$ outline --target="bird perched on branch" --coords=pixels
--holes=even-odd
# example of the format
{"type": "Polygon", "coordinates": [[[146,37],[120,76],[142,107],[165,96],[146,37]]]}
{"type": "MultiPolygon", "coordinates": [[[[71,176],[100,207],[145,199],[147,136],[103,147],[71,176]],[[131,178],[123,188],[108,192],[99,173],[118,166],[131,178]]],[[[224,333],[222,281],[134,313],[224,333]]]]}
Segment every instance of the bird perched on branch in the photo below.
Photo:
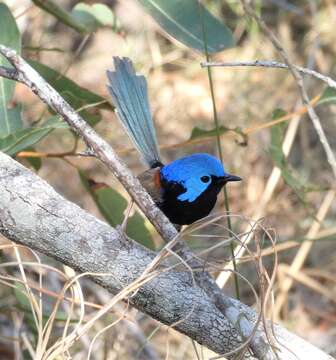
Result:
{"type": "Polygon", "coordinates": [[[107,70],[107,76],[109,81],[108,88],[115,106],[118,117],[149,169],[138,176],[139,180],[152,197],[157,205],[174,224],[183,225],[189,224],[208,215],[215,205],[218,193],[227,182],[241,180],[240,177],[226,173],[222,164],[216,157],[205,153],[197,153],[180,158],[168,164],[164,165],[161,160],[154,126],[149,105],[146,78],[136,74],[130,59],[114,57],[114,71],[107,70]]]}

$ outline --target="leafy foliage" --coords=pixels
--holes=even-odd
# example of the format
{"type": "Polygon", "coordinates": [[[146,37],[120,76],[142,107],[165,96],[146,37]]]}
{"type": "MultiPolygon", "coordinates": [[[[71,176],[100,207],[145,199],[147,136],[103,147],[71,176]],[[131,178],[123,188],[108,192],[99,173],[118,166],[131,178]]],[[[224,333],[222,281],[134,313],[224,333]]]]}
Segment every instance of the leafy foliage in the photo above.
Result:
{"type": "Polygon", "coordinates": [[[84,3],[78,3],[70,13],[64,9],[53,0],[32,0],[34,4],[54,16],[60,21],[68,26],[81,33],[90,33],[95,31],[100,27],[110,27],[117,31],[121,29],[115,16],[108,6],[99,3],[91,5],[88,5],[84,3]]]}
{"type": "Polygon", "coordinates": [[[26,149],[30,147],[38,142],[52,131],[56,129],[68,129],[68,126],[57,116],[53,116],[48,120],[41,126],[37,127],[21,128],[7,135],[6,137],[0,138],[0,150],[12,156],[21,151],[26,149]]]}
{"type": "Polygon", "coordinates": [[[204,49],[202,22],[204,23],[205,33],[207,45],[207,49],[209,53],[215,53],[234,46],[234,41],[231,31],[220,21],[209,12],[196,0],[139,0],[144,8],[155,20],[160,26],[166,32],[172,37],[188,47],[195,49],[203,53],[204,49]]]}
{"type": "Polygon", "coordinates": [[[82,24],[85,25],[88,32],[92,32],[96,30],[100,27],[109,27],[116,30],[120,29],[120,26],[115,15],[114,14],[107,5],[99,3],[94,4],[90,5],[83,3],[79,3],[75,5],[72,11],[72,17],[82,24]]]}
{"type": "MultiPolygon", "coordinates": [[[[8,110],[8,104],[11,100],[15,89],[15,82],[0,77],[0,138],[9,134],[14,130],[20,127],[21,121],[19,112],[15,110],[8,110]]],[[[15,20],[8,7],[4,3],[0,3],[0,43],[14,49],[20,53],[21,49],[21,36],[15,20]]],[[[10,66],[8,62],[4,57],[0,56],[0,66],[10,66]]]]}
{"type": "MultiPolygon", "coordinates": [[[[59,120],[56,116],[51,118],[39,127],[31,127],[25,128],[22,119],[22,106],[19,104],[12,108],[9,108],[9,103],[12,99],[15,86],[15,82],[0,77],[0,150],[10,155],[14,155],[18,152],[32,146],[56,128],[67,128],[64,123],[59,120]]],[[[0,23],[0,43],[10,47],[20,52],[21,48],[21,36],[15,20],[7,6],[0,2],[0,17],[2,20],[0,23]]],[[[8,62],[2,57],[0,57],[0,65],[9,66],[8,62]]],[[[35,161],[37,167],[38,165],[35,161]]]]}
{"type": "Polygon", "coordinates": [[[49,84],[59,92],[62,96],[74,109],[79,110],[79,114],[92,126],[99,122],[101,120],[101,116],[97,113],[93,113],[87,109],[95,106],[95,109],[108,109],[112,110],[113,108],[107,100],[100,96],[78,85],[72,80],[46,65],[36,61],[30,60],[29,63],[49,84]]]}
{"type": "Polygon", "coordinates": [[[233,129],[223,126],[219,126],[217,130],[216,128],[208,130],[204,130],[196,126],[192,130],[190,137],[188,141],[196,140],[198,139],[215,137],[220,136],[230,131],[236,133],[237,136],[236,143],[242,146],[246,146],[247,144],[248,139],[246,134],[244,133],[240,127],[232,128],[233,129]]]}
{"type": "Polygon", "coordinates": [[[189,140],[193,140],[198,138],[215,137],[219,134],[220,135],[221,135],[231,130],[226,127],[222,126],[221,125],[218,129],[204,130],[198,127],[194,127],[192,130],[191,136],[190,136],[189,140]]]}
{"type": "MultiPolygon", "coordinates": [[[[271,128],[271,145],[269,151],[271,157],[275,164],[281,171],[281,175],[284,180],[295,192],[302,201],[306,204],[306,192],[313,190],[322,190],[309,184],[304,180],[299,178],[290,167],[284,154],[282,148],[284,136],[284,132],[287,126],[285,123],[281,123],[276,125],[271,128]]],[[[281,109],[276,109],[273,114],[273,119],[276,119],[285,115],[286,113],[281,109]]]]}
{"type": "Polygon", "coordinates": [[[336,103],[336,89],[329,87],[327,87],[323,92],[318,102],[318,104],[331,103],[336,103]]]}

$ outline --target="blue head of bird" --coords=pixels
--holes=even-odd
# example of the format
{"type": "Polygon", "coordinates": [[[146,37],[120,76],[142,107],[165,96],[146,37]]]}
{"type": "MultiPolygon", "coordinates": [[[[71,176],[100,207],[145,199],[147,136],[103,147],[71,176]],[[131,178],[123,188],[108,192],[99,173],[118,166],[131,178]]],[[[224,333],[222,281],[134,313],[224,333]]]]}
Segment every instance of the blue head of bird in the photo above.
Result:
{"type": "Polygon", "coordinates": [[[223,165],[217,158],[211,155],[203,153],[196,153],[176,160],[166,165],[161,168],[161,181],[163,189],[163,202],[161,207],[173,223],[180,224],[189,224],[209,214],[216,202],[218,193],[225,184],[230,181],[240,181],[240,177],[226,173],[223,165]]]}

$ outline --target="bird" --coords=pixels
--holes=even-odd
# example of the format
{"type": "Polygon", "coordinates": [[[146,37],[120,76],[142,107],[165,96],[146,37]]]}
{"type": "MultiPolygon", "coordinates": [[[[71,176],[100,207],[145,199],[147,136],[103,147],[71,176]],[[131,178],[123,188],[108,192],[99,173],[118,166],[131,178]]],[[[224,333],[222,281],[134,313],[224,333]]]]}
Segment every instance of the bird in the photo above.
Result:
{"type": "Polygon", "coordinates": [[[174,225],[180,226],[190,224],[207,216],[215,206],[219,192],[229,182],[242,180],[239,176],[233,175],[226,172],[222,163],[215,156],[205,153],[196,153],[179,158],[167,164],[162,163],[156,133],[149,103],[147,84],[146,78],[142,75],[136,73],[131,60],[125,57],[113,57],[114,70],[107,70],[108,88],[118,118],[140,154],[143,162],[149,169],[138,175],[138,179],[153,199],[156,204],[174,225]]]}

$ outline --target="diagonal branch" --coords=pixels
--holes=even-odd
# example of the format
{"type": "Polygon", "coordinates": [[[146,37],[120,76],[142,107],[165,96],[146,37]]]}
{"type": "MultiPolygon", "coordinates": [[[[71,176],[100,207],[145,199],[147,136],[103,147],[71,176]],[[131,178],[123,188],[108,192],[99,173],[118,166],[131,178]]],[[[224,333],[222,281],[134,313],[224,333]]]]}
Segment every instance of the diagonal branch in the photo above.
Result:
{"type": "Polygon", "coordinates": [[[13,70],[1,68],[2,72],[27,86],[44,102],[63,117],[63,118],[77,134],[83,138],[89,148],[97,158],[101,160],[112,172],[127,190],[139,207],[153,224],[157,230],[168,242],[177,237],[178,234],[176,230],[166,217],[156,206],[153,200],[144,189],[138,180],[124,164],[108,143],[99,136],[71,107],[33,68],[18,55],[15,51],[0,44],[0,52],[14,67],[16,74],[13,70]]]}
{"type": "MultiPolygon", "coordinates": [[[[109,277],[93,277],[93,280],[106,288],[113,294],[119,293],[134,281],[140,278],[152,263],[156,254],[138,244],[59,195],[48,184],[19,163],[0,152],[0,233],[12,240],[48,255],[82,272],[99,273],[110,273],[109,277]]],[[[203,289],[194,283],[191,272],[171,269],[167,263],[161,262],[156,269],[159,274],[136,291],[128,299],[135,307],[163,323],[167,324],[218,353],[233,351],[243,343],[239,332],[244,333],[244,321],[238,323],[243,328],[240,332],[217,307],[203,289]]],[[[299,359],[312,360],[332,360],[332,358],[313,346],[275,324],[274,330],[278,343],[276,343],[278,360],[295,360],[299,359]]],[[[227,306],[227,313],[232,313],[231,318],[245,314],[252,321],[258,317],[255,311],[238,301],[224,296],[227,306]]],[[[274,359],[264,352],[257,359],[274,359]]]]}

